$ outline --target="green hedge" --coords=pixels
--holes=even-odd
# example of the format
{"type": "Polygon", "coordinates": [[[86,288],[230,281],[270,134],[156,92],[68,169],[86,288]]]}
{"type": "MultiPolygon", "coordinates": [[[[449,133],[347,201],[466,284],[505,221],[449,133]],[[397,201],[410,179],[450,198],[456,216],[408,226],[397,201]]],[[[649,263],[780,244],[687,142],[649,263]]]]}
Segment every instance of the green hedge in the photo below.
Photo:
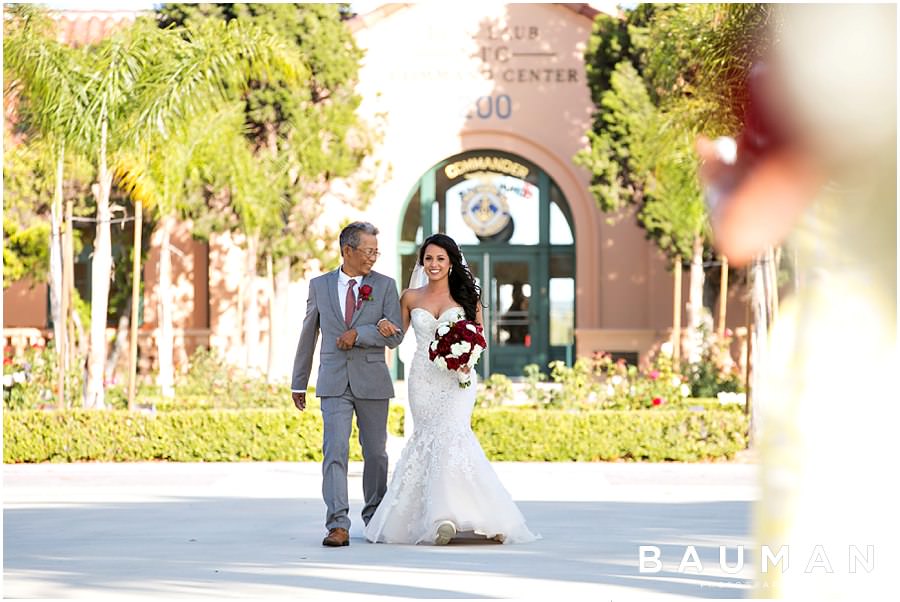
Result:
{"type": "MultiPolygon", "coordinates": [[[[202,410],[163,412],[152,414],[116,410],[22,411],[4,412],[4,462],[144,461],[159,460],[192,462],[239,461],[321,461],[322,421],[319,409],[312,404],[306,412],[300,413],[294,409],[202,410]]],[[[392,405],[387,428],[393,433],[402,434],[403,408],[392,405]]],[[[350,450],[352,460],[362,460],[355,423],[350,450]]]]}
{"type": "MultiPolygon", "coordinates": [[[[154,415],[121,411],[17,411],[4,413],[4,462],[142,461],[153,460],[186,461],[321,461],[322,421],[317,408],[312,407],[302,414],[293,409],[201,410],[159,412],[154,415]]],[[[715,410],[701,411],[680,410],[606,411],[572,413],[555,410],[528,410],[501,408],[475,410],[472,425],[489,459],[499,461],[593,461],[604,460],[691,461],[728,458],[746,447],[748,420],[741,412],[715,410]]],[[[392,405],[388,429],[397,435],[402,432],[402,407],[392,405]]],[[[351,442],[351,459],[362,459],[355,429],[351,442]]]]}
{"type": "Polygon", "coordinates": [[[548,410],[527,411],[501,408],[477,411],[473,416],[473,427],[487,456],[494,461],[608,461],[625,460],[648,461],[694,461],[727,458],[746,448],[749,420],[743,413],[726,410],[608,410],[576,413],[548,410]]]}

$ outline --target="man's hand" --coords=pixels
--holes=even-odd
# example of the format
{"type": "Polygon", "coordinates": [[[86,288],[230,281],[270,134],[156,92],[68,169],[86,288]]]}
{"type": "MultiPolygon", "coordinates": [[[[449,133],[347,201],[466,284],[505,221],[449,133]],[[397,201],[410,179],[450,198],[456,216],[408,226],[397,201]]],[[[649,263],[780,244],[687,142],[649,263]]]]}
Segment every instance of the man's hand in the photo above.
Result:
{"type": "Polygon", "coordinates": [[[337,340],[337,347],[342,350],[348,350],[352,348],[357,338],[357,331],[354,329],[350,329],[341,335],[337,340]]]}
{"type": "Polygon", "coordinates": [[[400,332],[400,329],[387,319],[383,318],[377,323],[377,328],[380,334],[385,337],[388,337],[400,332]]]}
{"type": "Polygon", "coordinates": [[[306,392],[292,392],[292,399],[296,408],[301,412],[305,410],[306,406],[306,392]]]}

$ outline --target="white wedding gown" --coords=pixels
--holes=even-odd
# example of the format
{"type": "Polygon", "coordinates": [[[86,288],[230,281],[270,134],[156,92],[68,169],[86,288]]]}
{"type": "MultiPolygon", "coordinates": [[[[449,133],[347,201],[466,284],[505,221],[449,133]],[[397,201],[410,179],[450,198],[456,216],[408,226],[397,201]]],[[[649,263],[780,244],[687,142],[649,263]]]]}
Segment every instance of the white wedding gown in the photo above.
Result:
{"type": "MultiPolygon", "coordinates": [[[[411,326],[415,333],[417,346],[408,377],[409,403],[415,427],[396,466],[386,494],[364,531],[365,537],[372,542],[417,544],[434,542],[438,524],[446,520],[452,521],[458,532],[471,532],[508,543],[530,542],[538,538],[527,527],[523,516],[493,470],[469,424],[476,396],[476,379],[469,388],[460,388],[455,374],[439,368],[429,361],[427,349],[440,320],[423,308],[413,308],[411,315],[411,326]]],[[[440,318],[454,317],[451,313],[462,314],[462,308],[447,309],[440,318]]]]}

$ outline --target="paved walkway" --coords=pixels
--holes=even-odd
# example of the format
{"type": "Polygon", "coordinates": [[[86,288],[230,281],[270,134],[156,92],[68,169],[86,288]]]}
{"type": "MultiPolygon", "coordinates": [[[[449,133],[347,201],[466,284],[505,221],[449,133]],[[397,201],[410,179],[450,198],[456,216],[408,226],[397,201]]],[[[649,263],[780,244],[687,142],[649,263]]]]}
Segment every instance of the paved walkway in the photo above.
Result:
{"type": "Polygon", "coordinates": [[[334,598],[517,598],[610,600],[747,597],[751,580],[749,564],[735,576],[719,568],[719,546],[729,547],[728,562],[735,562],[737,545],[750,545],[750,509],[756,493],[754,464],[496,463],[495,468],[541,541],[526,546],[463,542],[441,547],[368,544],[360,535],[361,464],[351,465],[351,510],[355,519],[350,548],[322,548],[324,504],[321,500],[319,464],[281,463],[199,464],[141,463],[133,464],[3,465],[3,597],[30,598],[334,598]],[[639,572],[640,545],[658,546],[663,568],[657,573],[639,572]],[[694,545],[704,568],[699,574],[677,571],[688,545],[694,545]]]}

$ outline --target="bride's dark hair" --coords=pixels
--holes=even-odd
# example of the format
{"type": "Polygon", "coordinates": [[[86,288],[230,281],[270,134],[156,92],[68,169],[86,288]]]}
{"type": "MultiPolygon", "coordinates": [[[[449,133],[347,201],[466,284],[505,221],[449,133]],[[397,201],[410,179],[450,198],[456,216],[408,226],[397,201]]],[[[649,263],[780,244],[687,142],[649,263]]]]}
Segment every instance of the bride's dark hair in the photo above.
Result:
{"type": "Polygon", "coordinates": [[[451,296],[464,310],[467,319],[472,321],[476,320],[477,305],[481,302],[481,288],[476,284],[474,276],[463,262],[461,251],[455,241],[447,235],[439,233],[427,238],[421,246],[418,261],[419,265],[424,265],[424,257],[426,248],[432,244],[440,247],[447,253],[451,266],[449,277],[449,288],[451,296]]]}

